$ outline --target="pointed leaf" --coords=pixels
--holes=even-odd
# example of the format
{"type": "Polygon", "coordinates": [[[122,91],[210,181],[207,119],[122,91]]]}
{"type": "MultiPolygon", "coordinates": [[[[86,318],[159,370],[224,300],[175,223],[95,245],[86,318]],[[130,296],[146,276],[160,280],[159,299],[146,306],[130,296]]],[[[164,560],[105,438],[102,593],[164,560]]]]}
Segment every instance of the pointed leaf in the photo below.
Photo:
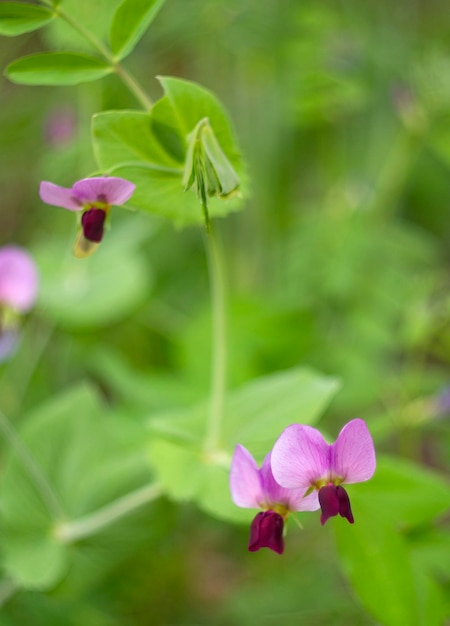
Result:
{"type": "Polygon", "coordinates": [[[111,50],[118,60],[122,59],[130,53],[143,35],[162,6],[165,0],[124,0],[114,14],[111,26],[110,36],[111,50]]]}
{"type": "Polygon", "coordinates": [[[55,13],[49,9],[35,5],[12,2],[2,2],[0,5],[0,35],[9,36],[13,36],[18,35],[38,29],[54,19],[55,13]]]}
{"type": "Polygon", "coordinates": [[[36,85],[74,85],[99,79],[113,72],[111,66],[97,58],[82,54],[70,52],[47,52],[34,54],[19,58],[8,66],[6,72],[7,77],[13,82],[21,84],[36,85]]]}

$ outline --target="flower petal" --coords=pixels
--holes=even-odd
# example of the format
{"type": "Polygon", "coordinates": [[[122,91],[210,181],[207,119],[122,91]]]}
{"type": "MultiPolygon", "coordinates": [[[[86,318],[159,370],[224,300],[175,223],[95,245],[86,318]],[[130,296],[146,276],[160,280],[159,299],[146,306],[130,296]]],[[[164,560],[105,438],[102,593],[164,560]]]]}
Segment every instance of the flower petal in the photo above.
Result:
{"type": "Polygon", "coordinates": [[[31,308],[36,298],[37,294],[39,278],[36,266],[31,256],[26,252],[17,246],[10,245],[0,249],[0,302],[20,311],[26,311],[31,308]]]}
{"type": "Polygon", "coordinates": [[[272,470],[275,480],[281,485],[288,488],[306,490],[318,480],[327,477],[329,468],[329,446],[319,431],[309,426],[294,424],[285,429],[275,444],[272,453],[271,460],[272,470]]]}
{"type": "Polygon", "coordinates": [[[375,452],[373,441],[369,431],[364,421],[360,419],[354,419],[346,424],[341,431],[336,441],[332,446],[331,455],[331,468],[333,475],[342,478],[344,483],[348,484],[366,481],[371,478],[374,473],[376,465],[375,452]]]}
{"type": "Polygon", "coordinates": [[[72,188],[65,188],[43,180],[40,184],[39,194],[42,201],[48,204],[74,211],[78,211],[82,209],[82,206],[80,202],[75,196],[72,188]]]}
{"type": "Polygon", "coordinates": [[[264,547],[266,547],[281,555],[284,551],[284,546],[283,533],[284,521],[281,515],[271,510],[267,511],[259,512],[254,519],[251,525],[248,550],[254,552],[264,547]]]}
{"type": "Polygon", "coordinates": [[[260,473],[255,461],[247,449],[238,444],[235,449],[231,465],[230,476],[230,489],[233,502],[239,507],[248,508],[260,508],[265,500],[262,488],[260,473]]]}
{"type": "Polygon", "coordinates": [[[269,507],[276,505],[276,504],[285,506],[289,511],[315,511],[320,507],[316,490],[304,498],[307,488],[295,489],[291,489],[283,487],[277,482],[273,476],[271,465],[271,452],[266,457],[261,468],[260,473],[265,505],[269,507]]]}
{"type": "Polygon", "coordinates": [[[127,180],[116,177],[94,177],[80,180],[73,185],[73,191],[75,195],[81,203],[86,204],[97,202],[102,202],[108,205],[123,205],[131,196],[135,189],[135,185],[127,180]]]}

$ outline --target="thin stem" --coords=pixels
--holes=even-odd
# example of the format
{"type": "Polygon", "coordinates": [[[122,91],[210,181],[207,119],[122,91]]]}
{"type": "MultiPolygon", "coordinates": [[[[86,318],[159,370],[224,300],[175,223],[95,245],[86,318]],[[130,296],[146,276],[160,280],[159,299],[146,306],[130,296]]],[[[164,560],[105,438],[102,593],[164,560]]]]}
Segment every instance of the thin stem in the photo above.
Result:
{"type": "Polygon", "coordinates": [[[61,523],[55,527],[54,534],[57,540],[63,543],[70,543],[93,535],[144,505],[154,500],[162,494],[162,488],[157,484],[151,484],[136,490],[122,497],[100,509],[80,519],[61,523]]]}
{"type": "Polygon", "coordinates": [[[116,73],[141,104],[144,109],[147,110],[151,109],[153,105],[153,102],[134,77],[117,62],[115,60],[114,64],[114,68],[116,73]]]}
{"type": "Polygon", "coordinates": [[[153,106],[153,102],[136,80],[128,71],[124,69],[114,57],[109,49],[97,37],[71,16],[66,13],[60,8],[49,4],[46,2],[44,3],[52,7],[56,14],[67,23],[92,45],[95,50],[109,63],[114,71],[133,94],[145,110],[149,109],[153,106]]]}
{"type": "Polygon", "coordinates": [[[205,234],[206,246],[211,293],[212,327],[211,389],[210,408],[205,439],[205,449],[209,454],[218,448],[221,432],[221,425],[223,418],[226,381],[226,362],[227,358],[226,345],[226,324],[225,301],[226,301],[223,257],[222,252],[213,229],[211,225],[205,234]]]}
{"type": "Polygon", "coordinates": [[[20,438],[18,434],[10,423],[7,417],[0,411],[0,428],[5,438],[16,452],[26,470],[50,513],[56,519],[65,519],[66,516],[58,497],[54,491],[47,478],[38,464],[20,438]]]}

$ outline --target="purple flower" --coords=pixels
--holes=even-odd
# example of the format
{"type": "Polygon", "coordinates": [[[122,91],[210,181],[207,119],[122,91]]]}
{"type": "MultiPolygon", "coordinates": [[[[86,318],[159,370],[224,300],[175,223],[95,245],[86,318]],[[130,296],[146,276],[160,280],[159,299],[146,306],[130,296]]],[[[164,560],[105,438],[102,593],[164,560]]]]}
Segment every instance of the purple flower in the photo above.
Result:
{"type": "Polygon", "coordinates": [[[284,522],[290,511],[313,511],[319,508],[318,498],[315,492],[305,496],[305,490],[283,488],[274,479],[271,467],[271,453],[267,455],[260,470],[251,454],[242,445],[237,445],[232,459],[230,475],[230,489],[233,502],[239,507],[262,509],[252,521],[248,550],[256,551],[263,547],[267,547],[280,554],[284,552],[284,543],[283,534],[284,522]]]}
{"type": "Polygon", "coordinates": [[[19,335],[17,331],[18,325],[18,315],[29,310],[34,303],[37,295],[39,278],[36,266],[30,255],[22,249],[13,245],[8,245],[0,249],[0,362],[6,360],[15,351],[19,335]]]}
{"type": "Polygon", "coordinates": [[[373,441],[364,421],[360,419],[354,419],[344,426],[334,444],[329,445],[318,430],[309,426],[294,424],[285,429],[275,444],[272,453],[272,468],[275,479],[284,487],[299,490],[306,494],[317,491],[322,512],[320,520],[322,525],[331,517],[339,514],[347,519],[350,523],[354,522],[348,495],[342,485],[366,481],[372,477],[376,464],[373,441]]]}
{"type": "Polygon", "coordinates": [[[135,185],[125,179],[114,177],[98,177],[96,178],[88,178],[78,181],[70,188],[65,188],[43,180],[40,185],[40,197],[46,203],[73,211],[83,211],[81,218],[81,228],[74,247],[75,256],[82,258],[88,256],[94,252],[103,238],[104,227],[111,205],[122,205],[131,197],[135,189],[135,185]]]}

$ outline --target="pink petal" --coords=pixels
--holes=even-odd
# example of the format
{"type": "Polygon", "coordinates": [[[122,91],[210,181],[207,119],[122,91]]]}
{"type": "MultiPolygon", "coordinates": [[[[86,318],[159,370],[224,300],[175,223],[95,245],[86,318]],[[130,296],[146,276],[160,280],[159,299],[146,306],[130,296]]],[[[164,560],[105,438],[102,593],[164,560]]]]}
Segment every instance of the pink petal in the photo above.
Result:
{"type": "Polygon", "coordinates": [[[318,495],[318,491],[314,490],[310,494],[305,497],[305,489],[303,488],[301,489],[294,489],[290,490],[289,503],[289,509],[292,511],[315,511],[319,509],[320,505],[318,495]]]}
{"type": "Polygon", "coordinates": [[[39,195],[42,201],[48,204],[74,211],[78,211],[83,208],[79,200],[75,197],[72,189],[62,187],[49,182],[44,181],[40,183],[39,195]]]}
{"type": "Polygon", "coordinates": [[[230,474],[230,489],[233,502],[239,507],[248,508],[260,508],[264,500],[259,470],[254,459],[247,449],[240,445],[237,445],[232,460],[230,474]]]}
{"type": "Polygon", "coordinates": [[[27,311],[33,304],[36,298],[37,294],[39,278],[36,266],[31,256],[19,247],[11,245],[0,248],[0,302],[20,311],[27,311]]]}
{"type": "Polygon", "coordinates": [[[268,454],[265,459],[261,468],[260,472],[264,497],[264,503],[268,506],[279,504],[286,506],[289,510],[296,511],[313,511],[319,509],[318,497],[316,491],[304,498],[306,488],[296,489],[291,489],[280,486],[276,481],[273,476],[271,465],[271,454],[268,454]]]}
{"type": "Polygon", "coordinates": [[[86,204],[99,201],[109,205],[123,205],[131,196],[135,189],[135,185],[127,180],[115,177],[95,177],[80,180],[73,185],[73,192],[81,203],[86,204]]]}
{"type": "Polygon", "coordinates": [[[341,431],[336,441],[332,447],[332,474],[342,478],[344,483],[354,483],[366,481],[371,478],[374,473],[376,465],[375,452],[374,446],[372,438],[364,421],[360,419],[354,419],[346,424],[341,431]]]}
{"type": "Polygon", "coordinates": [[[306,490],[318,480],[327,477],[329,466],[329,452],[330,448],[319,431],[309,426],[294,424],[285,429],[275,444],[272,453],[271,460],[272,470],[275,480],[281,485],[288,488],[306,490]]]}

